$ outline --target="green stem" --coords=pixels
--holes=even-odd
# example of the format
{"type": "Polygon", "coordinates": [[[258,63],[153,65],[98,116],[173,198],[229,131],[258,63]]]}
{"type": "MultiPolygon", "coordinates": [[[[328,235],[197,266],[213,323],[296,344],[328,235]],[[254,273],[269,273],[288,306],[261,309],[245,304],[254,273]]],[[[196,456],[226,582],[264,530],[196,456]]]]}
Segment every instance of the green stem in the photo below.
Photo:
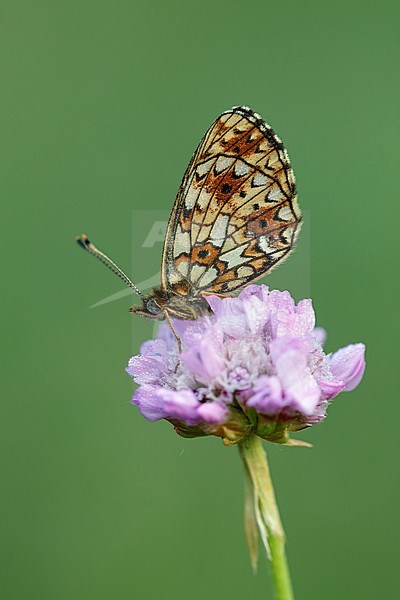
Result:
{"type": "MultiPolygon", "coordinates": [[[[259,437],[252,435],[238,445],[245,468],[245,478],[251,479],[252,487],[252,497],[254,501],[254,511],[253,520],[256,520],[261,537],[266,548],[270,561],[276,593],[277,600],[294,600],[287,560],[285,553],[285,536],[278,509],[266,455],[259,437]]],[[[252,563],[256,561],[253,551],[254,547],[254,539],[250,539],[248,534],[252,563]]],[[[246,516],[246,531],[252,530],[252,523],[248,521],[249,513],[247,505],[246,516]]]]}

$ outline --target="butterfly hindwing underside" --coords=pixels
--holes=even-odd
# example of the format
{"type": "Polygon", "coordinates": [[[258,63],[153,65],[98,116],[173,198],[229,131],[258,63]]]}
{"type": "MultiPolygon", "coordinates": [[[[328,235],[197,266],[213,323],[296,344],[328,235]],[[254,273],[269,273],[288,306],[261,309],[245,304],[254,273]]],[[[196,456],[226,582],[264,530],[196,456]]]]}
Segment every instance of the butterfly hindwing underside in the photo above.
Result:
{"type": "Polygon", "coordinates": [[[235,107],[222,114],[209,128],[200,143],[185,174],[170,217],[164,247],[162,265],[162,288],[168,293],[192,298],[213,293],[228,294],[261,277],[287,256],[294,246],[301,221],[301,214],[297,202],[294,176],[285,147],[271,128],[255,113],[247,107],[235,107]]]}

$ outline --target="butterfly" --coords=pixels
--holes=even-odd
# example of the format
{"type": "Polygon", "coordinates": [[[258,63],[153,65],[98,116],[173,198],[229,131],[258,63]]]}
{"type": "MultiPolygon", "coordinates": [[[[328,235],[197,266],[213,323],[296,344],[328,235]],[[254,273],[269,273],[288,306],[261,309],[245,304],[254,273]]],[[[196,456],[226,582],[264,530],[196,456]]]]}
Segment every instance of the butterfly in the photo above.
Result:
{"type": "Polygon", "coordinates": [[[146,296],[140,291],[112,260],[94,246],[84,233],[76,239],[79,244],[109,267],[142,298],[142,306],[131,307],[130,312],[152,319],[167,320],[171,325],[171,318],[191,320],[213,313],[206,299],[207,294],[229,295],[264,275],[286,258],[294,247],[301,223],[301,213],[298,206],[294,174],[285,147],[273,130],[259,115],[246,106],[238,106],[224,112],[214,121],[201,140],[186,170],[169,219],[163,249],[161,271],[161,285],[146,296]]]}

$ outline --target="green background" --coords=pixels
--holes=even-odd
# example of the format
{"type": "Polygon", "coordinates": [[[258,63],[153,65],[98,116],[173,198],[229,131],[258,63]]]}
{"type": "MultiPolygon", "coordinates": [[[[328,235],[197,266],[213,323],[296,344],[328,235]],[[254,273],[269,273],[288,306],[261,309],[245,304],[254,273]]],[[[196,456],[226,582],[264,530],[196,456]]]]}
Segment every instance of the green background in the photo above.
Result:
{"type": "Polygon", "coordinates": [[[312,450],[269,446],[270,461],[288,537],[288,551],[298,600],[398,598],[398,433],[399,411],[397,342],[398,204],[398,2],[248,1],[35,1],[1,0],[1,198],[3,375],[2,380],[2,597],[7,600],[94,599],[272,598],[271,579],[264,559],[257,577],[251,571],[242,524],[242,475],[236,448],[227,449],[216,439],[183,440],[165,422],[150,424],[129,403],[133,386],[123,367],[152,331],[152,324],[129,315],[130,296],[89,310],[90,306],[121,289],[120,283],[74,245],[74,236],[85,230],[139,282],[157,273],[161,244],[145,250],[132,224],[137,210],[168,212],[189,158],[205,129],[218,114],[235,104],[248,104],[266,117],[286,143],[295,169],[306,226],[296,254],[268,280],[271,286],[292,290],[296,298],[312,294],[319,324],[329,330],[328,351],[358,340],[367,343],[368,370],[360,388],[336,399],[326,422],[299,436],[315,444],[312,450]]]}

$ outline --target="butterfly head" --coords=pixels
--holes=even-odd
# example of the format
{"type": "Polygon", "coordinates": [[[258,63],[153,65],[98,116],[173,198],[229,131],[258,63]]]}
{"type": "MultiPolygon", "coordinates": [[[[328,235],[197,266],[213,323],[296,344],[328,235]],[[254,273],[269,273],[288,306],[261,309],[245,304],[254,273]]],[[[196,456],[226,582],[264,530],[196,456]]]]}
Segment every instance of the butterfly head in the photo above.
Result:
{"type": "Polygon", "coordinates": [[[156,299],[153,295],[149,295],[144,297],[142,306],[134,306],[130,308],[130,312],[149,319],[162,320],[166,317],[162,308],[158,303],[156,299]]]}

